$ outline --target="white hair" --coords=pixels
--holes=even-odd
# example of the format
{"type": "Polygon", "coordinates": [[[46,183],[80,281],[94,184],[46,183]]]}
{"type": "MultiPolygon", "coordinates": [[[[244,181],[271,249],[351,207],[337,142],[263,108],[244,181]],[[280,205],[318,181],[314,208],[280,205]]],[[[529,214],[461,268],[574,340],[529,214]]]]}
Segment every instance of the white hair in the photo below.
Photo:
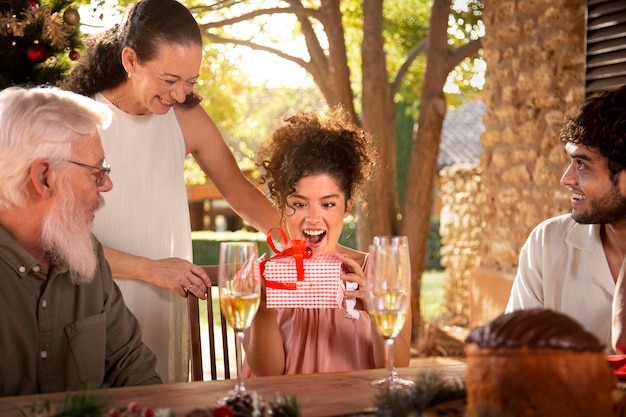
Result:
{"type": "Polygon", "coordinates": [[[84,96],[50,87],[38,87],[32,88],[10,87],[0,92],[0,185],[0,208],[23,205],[27,196],[27,183],[30,165],[37,159],[48,159],[53,163],[59,163],[70,155],[72,144],[86,135],[92,134],[99,128],[106,128],[110,123],[112,115],[107,106],[84,96]]]}

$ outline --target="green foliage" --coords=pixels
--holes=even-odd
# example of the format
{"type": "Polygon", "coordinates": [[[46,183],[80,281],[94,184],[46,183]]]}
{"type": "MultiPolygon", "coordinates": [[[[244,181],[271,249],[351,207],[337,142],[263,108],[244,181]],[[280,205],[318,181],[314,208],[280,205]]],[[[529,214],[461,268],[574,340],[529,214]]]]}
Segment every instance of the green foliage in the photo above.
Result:
{"type": "Polygon", "coordinates": [[[79,16],[73,0],[12,0],[0,2],[0,90],[12,85],[21,84],[39,85],[46,84],[53,85],[70,71],[73,60],[78,59],[82,46],[82,41],[79,29],[79,16]]]}
{"type": "MultiPolygon", "coordinates": [[[[317,89],[304,87],[296,90],[286,87],[271,87],[253,84],[237,66],[231,61],[223,46],[210,44],[205,47],[203,64],[201,68],[200,77],[196,90],[203,98],[202,105],[215,121],[236,159],[241,170],[252,173],[252,178],[258,178],[259,174],[256,164],[255,155],[262,144],[270,138],[273,131],[282,124],[284,117],[301,110],[319,110],[325,105],[317,89]]],[[[194,170],[194,161],[188,165],[189,170],[194,170]]]]}
{"type": "Polygon", "coordinates": [[[422,416],[428,408],[445,402],[465,398],[466,392],[461,381],[453,381],[447,380],[435,373],[426,373],[417,377],[417,383],[412,388],[404,390],[384,390],[381,394],[377,395],[375,403],[376,407],[375,415],[378,417],[399,417],[422,416]]]}
{"type": "MultiPolygon", "coordinates": [[[[410,51],[415,47],[426,40],[430,21],[431,7],[431,0],[410,0],[402,2],[386,2],[384,11],[385,21],[384,38],[388,72],[395,76],[400,66],[405,60],[410,51]]],[[[410,103],[414,109],[419,102],[423,77],[426,67],[425,55],[420,55],[412,64],[403,81],[395,101],[410,103]]]]}
{"type": "Polygon", "coordinates": [[[191,155],[187,155],[184,162],[184,176],[185,184],[190,185],[203,185],[207,183],[207,179],[205,174],[196,162],[191,155]]]}
{"type": "Polygon", "coordinates": [[[75,394],[71,393],[66,395],[63,402],[56,411],[53,411],[49,400],[45,400],[41,405],[38,401],[31,405],[30,410],[20,409],[20,413],[25,417],[100,417],[104,414],[101,411],[103,404],[99,397],[96,396],[93,388],[89,388],[84,391],[75,394]]]}
{"type": "MultiPolygon", "coordinates": [[[[430,14],[430,0],[404,0],[400,2],[385,2],[383,13],[385,17],[385,25],[383,34],[387,68],[390,75],[390,82],[406,58],[409,51],[426,38],[430,14]]],[[[353,46],[362,44],[363,18],[363,12],[360,0],[343,0],[342,5],[343,21],[347,50],[347,56],[351,74],[352,89],[356,100],[355,104],[357,111],[360,111],[360,102],[362,98],[361,49],[353,46]]],[[[404,78],[398,100],[412,103],[416,101],[420,92],[419,88],[425,68],[425,60],[423,56],[417,58],[404,78]]]]}
{"type": "Polygon", "coordinates": [[[269,405],[272,412],[272,417],[297,417],[301,416],[298,405],[296,395],[286,396],[285,397],[277,396],[274,400],[270,401],[269,405]]]}
{"type": "Polygon", "coordinates": [[[101,411],[102,403],[98,397],[97,398],[92,390],[87,390],[83,392],[75,394],[68,394],[65,398],[63,405],[62,410],[55,415],[55,417],[98,417],[102,415],[101,411]]]}
{"type": "Polygon", "coordinates": [[[399,206],[403,208],[404,197],[404,193],[406,189],[406,181],[413,137],[413,131],[415,122],[412,116],[409,115],[407,109],[411,106],[405,102],[401,102],[396,105],[396,123],[397,145],[396,153],[397,161],[397,173],[398,195],[399,206]]]}
{"type": "Polygon", "coordinates": [[[425,271],[421,278],[420,291],[420,304],[422,320],[426,323],[431,322],[436,322],[440,320],[442,312],[442,308],[445,302],[444,297],[445,292],[444,287],[446,279],[446,275],[445,271],[437,271],[432,270],[428,271],[425,271]]]}
{"type": "MultiPolygon", "coordinates": [[[[467,58],[458,64],[448,77],[447,89],[448,95],[448,102],[450,105],[457,106],[478,90],[482,90],[484,82],[483,73],[484,75],[485,64],[482,58],[482,49],[476,57],[467,58]],[[461,101],[461,95],[466,96],[461,101]]],[[[452,8],[451,13],[449,35],[449,43],[454,46],[458,46],[465,43],[469,40],[474,40],[484,36],[485,29],[482,20],[484,4],[479,0],[470,0],[466,2],[455,2],[452,8]]]]}
{"type": "Polygon", "coordinates": [[[268,256],[272,256],[273,254],[266,241],[266,237],[263,233],[242,231],[232,232],[197,231],[192,233],[193,263],[200,265],[217,265],[219,258],[219,250],[220,242],[227,241],[253,241],[257,242],[259,256],[265,253],[268,256]]]}
{"type": "Polygon", "coordinates": [[[440,261],[441,259],[440,255],[441,245],[440,235],[439,231],[440,225],[440,220],[439,216],[431,216],[429,226],[429,231],[427,240],[427,244],[425,260],[425,270],[441,270],[442,268],[440,261]]]}

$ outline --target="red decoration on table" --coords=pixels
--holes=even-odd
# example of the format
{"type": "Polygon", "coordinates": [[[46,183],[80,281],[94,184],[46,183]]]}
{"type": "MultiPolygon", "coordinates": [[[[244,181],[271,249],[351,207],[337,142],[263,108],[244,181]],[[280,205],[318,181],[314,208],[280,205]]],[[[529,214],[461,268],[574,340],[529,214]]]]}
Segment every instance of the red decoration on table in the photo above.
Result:
{"type": "Polygon", "coordinates": [[[27,51],[27,56],[30,61],[35,63],[39,63],[45,61],[49,55],[47,50],[43,45],[36,44],[29,47],[27,51]]]}
{"type": "Polygon", "coordinates": [[[140,410],[141,409],[139,404],[138,403],[133,401],[128,406],[128,411],[131,413],[138,413],[140,410]]]}
{"type": "Polygon", "coordinates": [[[141,413],[141,417],[154,417],[154,412],[151,408],[147,407],[143,409],[141,413]]]}
{"type": "Polygon", "coordinates": [[[221,406],[213,409],[212,412],[213,417],[234,417],[234,415],[232,411],[229,407],[225,406],[221,406]]]}
{"type": "Polygon", "coordinates": [[[626,355],[607,355],[606,358],[609,363],[613,369],[615,374],[618,379],[626,379],[626,355]]]}

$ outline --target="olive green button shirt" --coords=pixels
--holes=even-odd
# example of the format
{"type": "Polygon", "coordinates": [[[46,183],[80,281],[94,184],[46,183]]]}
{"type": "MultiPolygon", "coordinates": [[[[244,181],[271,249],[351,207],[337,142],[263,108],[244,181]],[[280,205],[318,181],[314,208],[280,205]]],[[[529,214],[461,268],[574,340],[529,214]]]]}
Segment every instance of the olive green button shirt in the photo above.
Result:
{"type": "Polygon", "coordinates": [[[100,263],[92,283],[76,285],[72,282],[66,267],[52,265],[49,271],[16,242],[4,229],[0,226],[0,396],[18,395],[83,389],[89,387],[110,387],[155,384],[162,382],[155,370],[156,356],[141,342],[141,331],[136,319],[124,304],[121,292],[113,280],[101,246],[97,244],[100,263]]]}

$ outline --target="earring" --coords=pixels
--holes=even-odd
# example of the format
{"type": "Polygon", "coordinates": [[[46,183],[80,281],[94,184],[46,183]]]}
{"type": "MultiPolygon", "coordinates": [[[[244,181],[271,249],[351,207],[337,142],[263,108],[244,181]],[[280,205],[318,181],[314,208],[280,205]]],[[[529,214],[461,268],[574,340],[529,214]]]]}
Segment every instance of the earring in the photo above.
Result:
{"type": "Polygon", "coordinates": [[[127,78],[130,79],[132,78],[132,73],[130,72],[127,73],[127,78]]]}

